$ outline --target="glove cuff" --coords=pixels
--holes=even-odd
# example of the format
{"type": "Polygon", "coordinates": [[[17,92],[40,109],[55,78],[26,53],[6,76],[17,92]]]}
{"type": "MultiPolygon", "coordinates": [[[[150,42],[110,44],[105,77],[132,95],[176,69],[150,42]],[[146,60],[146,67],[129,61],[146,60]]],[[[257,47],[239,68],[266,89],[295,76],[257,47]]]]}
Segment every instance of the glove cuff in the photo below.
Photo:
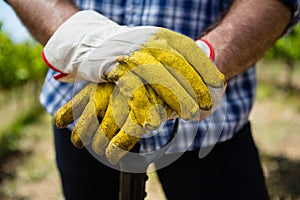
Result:
{"type": "Polygon", "coordinates": [[[197,39],[196,43],[203,52],[213,61],[215,57],[215,55],[213,47],[208,41],[202,38],[198,40],[197,39]]]}
{"type": "MultiPolygon", "coordinates": [[[[79,80],[81,78],[76,76],[76,72],[78,72],[79,64],[72,62],[77,60],[84,59],[81,57],[85,53],[99,44],[96,43],[97,39],[105,38],[111,35],[114,31],[120,27],[120,26],[111,20],[100,14],[94,11],[90,10],[86,10],[84,11],[80,11],[76,13],[63,23],[55,32],[49,40],[45,46],[42,53],[42,57],[46,65],[51,69],[60,73],[53,77],[63,82],[73,82],[78,79],[79,80]],[[102,26],[101,33],[94,33],[95,29],[102,26]],[[79,46],[87,46],[84,50],[77,48],[79,46]]],[[[96,79],[98,80],[98,76],[96,79]]]]}

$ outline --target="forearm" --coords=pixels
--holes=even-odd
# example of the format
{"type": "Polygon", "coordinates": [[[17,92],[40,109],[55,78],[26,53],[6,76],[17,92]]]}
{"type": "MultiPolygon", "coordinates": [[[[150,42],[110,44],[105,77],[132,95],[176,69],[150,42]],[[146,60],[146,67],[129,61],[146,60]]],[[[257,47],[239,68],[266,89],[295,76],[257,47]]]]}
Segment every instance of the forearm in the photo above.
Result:
{"type": "Polygon", "coordinates": [[[225,75],[226,79],[229,79],[245,71],[264,55],[265,51],[272,46],[283,33],[290,19],[291,15],[290,11],[287,7],[277,0],[235,0],[229,11],[221,22],[204,37],[207,40],[212,44],[215,50],[215,62],[218,67],[225,75]]]}
{"type": "Polygon", "coordinates": [[[77,10],[72,0],[13,0],[6,0],[11,6],[32,35],[37,41],[44,45],[46,44],[48,40],[59,26],[67,19],[74,14],[77,10]]]}

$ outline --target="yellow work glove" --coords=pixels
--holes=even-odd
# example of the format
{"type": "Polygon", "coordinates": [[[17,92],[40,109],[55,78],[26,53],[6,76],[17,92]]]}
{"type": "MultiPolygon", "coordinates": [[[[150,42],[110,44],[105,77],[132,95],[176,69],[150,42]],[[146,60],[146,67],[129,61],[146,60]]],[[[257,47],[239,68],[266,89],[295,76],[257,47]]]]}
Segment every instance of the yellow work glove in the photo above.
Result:
{"type": "MultiPolygon", "coordinates": [[[[150,130],[148,125],[144,127],[138,122],[137,117],[133,111],[129,109],[128,100],[119,90],[119,88],[110,83],[103,83],[97,84],[93,83],[89,83],[70,101],[58,110],[54,118],[55,125],[59,128],[64,128],[76,120],[77,120],[76,124],[72,131],[71,140],[75,147],[82,148],[91,144],[93,151],[99,155],[103,155],[106,151],[106,156],[109,161],[114,164],[133,148],[134,145],[139,141],[141,136],[150,130]]],[[[142,90],[148,94],[151,102],[148,102],[154,107],[153,108],[149,105],[150,110],[158,106],[162,112],[157,120],[164,121],[170,115],[171,111],[167,104],[164,103],[150,86],[148,85],[137,90],[142,90]]]]}
{"type": "MultiPolygon", "coordinates": [[[[43,51],[43,57],[47,65],[60,73],[54,77],[60,81],[73,82],[79,80],[87,80],[93,82],[105,82],[112,81],[119,85],[119,80],[124,74],[124,70],[117,68],[126,64],[127,71],[132,69],[145,83],[149,83],[162,99],[175,111],[177,115],[186,120],[201,118],[205,117],[204,115],[200,116],[200,111],[210,111],[214,103],[215,95],[221,93],[225,84],[225,80],[223,75],[203,52],[195,41],[183,35],[164,28],[152,26],[143,26],[133,27],[121,26],[102,15],[93,11],[80,11],[71,17],[64,23],[60,26],[47,43],[43,51]],[[215,88],[221,89],[221,92],[215,88]]],[[[123,84],[121,91],[131,91],[127,88],[128,84],[123,84]]]]}
{"type": "MultiPolygon", "coordinates": [[[[115,131],[108,130],[109,134],[103,134],[110,142],[107,149],[118,147],[127,151],[138,141],[140,136],[148,130],[157,129],[163,121],[170,117],[172,110],[175,117],[180,117],[186,120],[197,120],[205,118],[216,109],[224,90],[225,84],[224,76],[203,51],[203,46],[189,38],[183,35],[167,29],[159,27],[148,26],[132,27],[120,26],[103,16],[93,11],[81,11],[74,15],[61,26],[50,39],[43,51],[43,57],[47,65],[60,73],[55,78],[61,81],[72,82],[79,80],[86,80],[94,82],[111,82],[117,86],[119,99],[125,98],[127,114],[119,116],[119,113],[107,118],[116,120],[115,131]],[[122,131],[126,132],[128,140],[117,136],[122,135],[122,131]],[[135,136],[135,140],[128,136],[135,136]]],[[[92,145],[95,151],[100,154],[104,151],[95,141],[100,141],[98,131],[94,131],[98,125],[102,130],[106,123],[105,116],[114,113],[109,111],[110,107],[117,110],[117,106],[110,105],[114,100],[104,101],[85,88],[84,94],[93,94],[88,99],[86,104],[82,102],[84,109],[80,117],[76,115],[75,119],[79,118],[73,131],[72,138],[78,137],[78,140],[72,139],[73,141],[79,141],[77,146],[89,144],[92,140],[92,145]],[[92,106],[99,108],[103,106],[107,110],[103,116],[96,114],[92,117],[85,114],[85,110],[91,110],[92,106]],[[84,134],[85,127],[92,130],[84,134]],[[100,125],[93,121],[102,119],[100,125]],[[90,105],[90,101],[95,102],[90,105]],[[83,126],[80,121],[84,122],[83,126]]],[[[107,92],[105,99],[115,99],[107,92]]],[[[101,89],[96,89],[96,94],[101,94],[101,89]]],[[[111,158],[119,154],[111,153],[111,158]]],[[[117,160],[122,156],[116,156],[113,160],[117,160]]],[[[99,84],[96,88],[101,88],[103,84],[99,84]]],[[[115,152],[117,149],[106,152],[115,152]]],[[[75,101],[81,105],[81,101],[75,101]]]]}
{"type": "Polygon", "coordinates": [[[111,83],[101,84],[93,83],[89,83],[80,91],[76,95],[73,99],[68,102],[57,111],[54,120],[55,125],[59,128],[64,128],[66,127],[78,119],[72,131],[71,140],[74,145],[78,148],[82,148],[91,142],[91,140],[99,126],[99,123],[103,118],[107,109],[114,86],[115,85],[111,83]]]}

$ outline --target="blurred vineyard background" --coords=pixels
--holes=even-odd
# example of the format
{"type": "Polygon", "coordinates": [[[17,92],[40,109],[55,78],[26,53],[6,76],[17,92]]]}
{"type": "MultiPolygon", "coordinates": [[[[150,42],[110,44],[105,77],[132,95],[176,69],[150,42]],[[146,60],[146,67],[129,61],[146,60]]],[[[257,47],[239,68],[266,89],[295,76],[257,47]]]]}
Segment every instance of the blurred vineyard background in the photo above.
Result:
{"type": "MultiPolygon", "coordinates": [[[[60,184],[56,168],[51,129],[51,118],[40,106],[38,98],[46,71],[46,68],[40,57],[42,46],[31,40],[19,43],[13,42],[7,33],[1,31],[2,23],[0,23],[0,156],[0,199],[18,199],[22,200],[33,199],[62,199],[60,184]]],[[[269,50],[264,58],[258,64],[258,88],[257,99],[250,117],[252,122],[255,139],[261,152],[261,156],[269,190],[272,198],[280,200],[300,199],[300,87],[300,25],[297,25],[290,34],[279,40],[273,48],[269,50]]],[[[156,174],[150,174],[150,181],[146,184],[149,195],[148,199],[161,199],[161,189],[157,183],[156,174]]]]}

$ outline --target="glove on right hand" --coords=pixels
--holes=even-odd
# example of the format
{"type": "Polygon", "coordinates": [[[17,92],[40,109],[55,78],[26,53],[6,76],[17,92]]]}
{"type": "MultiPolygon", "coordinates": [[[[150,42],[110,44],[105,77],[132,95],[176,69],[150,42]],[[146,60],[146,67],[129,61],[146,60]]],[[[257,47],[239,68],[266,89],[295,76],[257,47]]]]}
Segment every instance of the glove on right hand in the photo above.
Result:
{"type": "MultiPolygon", "coordinates": [[[[136,143],[140,140],[141,136],[149,131],[149,126],[143,126],[138,122],[136,114],[131,109],[130,111],[127,102],[128,99],[120,93],[119,88],[110,83],[103,83],[97,84],[93,83],[89,83],[70,101],[58,110],[54,118],[55,125],[59,128],[64,128],[73,122],[77,120],[76,124],[72,131],[71,140],[75,147],[82,148],[91,144],[93,151],[99,155],[103,155],[105,153],[108,160],[114,165],[119,160],[129,151],[133,148],[136,143]]],[[[170,116],[171,109],[160,99],[152,88],[148,84],[145,87],[152,100],[152,106],[160,105],[160,110],[165,112],[160,115],[158,120],[162,121],[166,120],[166,116],[170,116]]]]}

